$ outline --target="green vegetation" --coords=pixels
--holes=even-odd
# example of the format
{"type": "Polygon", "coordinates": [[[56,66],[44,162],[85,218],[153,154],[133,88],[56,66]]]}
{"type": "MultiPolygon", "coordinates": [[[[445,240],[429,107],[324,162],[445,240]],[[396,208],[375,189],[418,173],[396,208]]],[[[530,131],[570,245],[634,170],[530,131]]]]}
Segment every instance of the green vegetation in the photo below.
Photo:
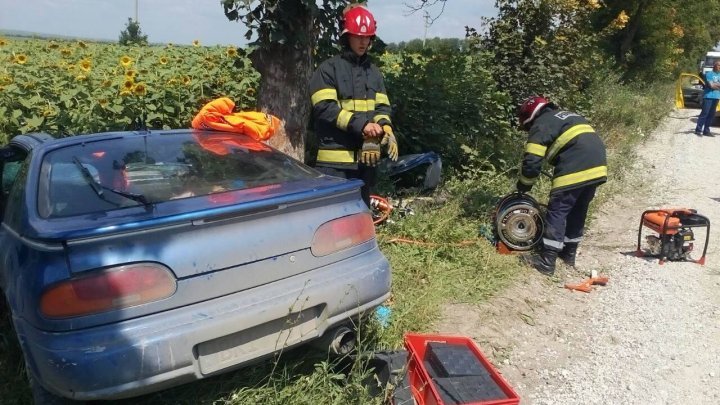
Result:
{"type": "Polygon", "coordinates": [[[234,48],[221,47],[181,46],[174,45],[142,47],[72,41],[16,40],[0,38],[0,60],[9,61],[0,65],[0,143],[5,143],[16,134],[42,131],[61,136],[92,132],[137,129],[144,122],[151,128],[188,127],[191,119],[203,104],[210,100],[223,95],[231,96],[239,108],[247,108],[255,104],[258,75],[249,65],[249,61],[234,48]]]}
{"type": "MultiPolygon", "coordinates": [[[[614,195],[630,165],[635,148],[672,107],[672,89],[668,81],[680,70],[695,70],[695,60],[720,39],[720,7],[705,1],[498,0],[499,17],[487,21],[482,34],[472,29],[463,41],[431,41],[423,51],[416,41],[397,48],[391,45],[378,57],[393,104],[402,154],[433,150],[442,155],[446,180],[428,204],[414,207],[415,215],[400,218],[378,229],[378,239],[394,270],[391,323],[385,329],[371,321],[358,326],[365,351],[400,347],[405,331],[431,332],[444,305],[460,302],[476,305],[494,294],[528,271],[512,257],[497,255],[483,236],[495,201],[513,188],[525,134],[515,128],[515,105],[526,95],[543,92],[563,107],[585,113],[604,138],[610,150],[610,179],[600,190],[598,203],[614,195]]],[[[307,106],[301,74],[290,75],[290,84],[264,75],[266,90],[259,76],[285,62],[272,56],[294,57],[272,40],[291,37],[272,34],[294,28],[281,22],[296,15],[291,7],[312,7],[298,23],[314,18],[318,32],[337,22],[332,16],[348,1],[335,0],[319,10],[314,0],[284,1],[275,8],[268,0],[255,3],[259,9],[245,10],[242,1],[223,1],[228,18],[256,25],[252,12],[270,12],[263,21],[264,40],[274,44],[261,53],[262,69],[250,69],[250,60],[233,48],[180,47],[176,46],[128,47],[77,42],[0,39],[0,87],[0,139],[2,143],[18,133],[45,131],[60,135],[132,128],[140,117],[152,128],[184,127],[204,102],[222,94],[230,97],[242,108],[271,105],[283,117],[277,89],[292,91],[297,106],[307,106]]],[[[371,399],[364,386],[363,360],[357,360],[351,374],[320,353],[298,349],[245,369],[124,403],[251,404],[382,403],[380,398],[371,399]]],[[[0,320],[0,396],[6,404],[30,402],[16,341],[7,317],[0,320]]],[[[302,46],[328,45],[327,38],[313,40],[297,35],[302,46]]],[[[532,192],[542,200],[546,197],[549,185],[542,181],[532,192]]]]}
{"type": "Polygon", "coordinates": [[[148,44],[148,36],[142,34],[142,31],[138,22],[128,18],[125,30],[121,31],[118,41],[120,45],[138,45],[142,46],[148,44]]]}

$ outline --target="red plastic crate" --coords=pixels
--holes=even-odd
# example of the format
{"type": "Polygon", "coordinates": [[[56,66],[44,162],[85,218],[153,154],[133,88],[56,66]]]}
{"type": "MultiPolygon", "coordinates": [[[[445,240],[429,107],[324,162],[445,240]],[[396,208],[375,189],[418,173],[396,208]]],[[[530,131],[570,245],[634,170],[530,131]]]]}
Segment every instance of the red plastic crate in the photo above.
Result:
{"type": "Polygon", "coordinates": [[[495,385],[494,389],[498,389],[504,394],[504,398],[489,399],[478,402],[462,402],[463,405],[519,405],[520,398],[481,352],[475,343],[469,337],[456,336],[426,335],[407,333],[404,338],[404,344],[408,352],[408,371],[410,387],[415,400],[418,405],[450,405],[444,401],[424,362],[426,358],[428,343],[436,343],[465,346],[475,358],[470,360],[484,369],[488,373],[495,385]]]}

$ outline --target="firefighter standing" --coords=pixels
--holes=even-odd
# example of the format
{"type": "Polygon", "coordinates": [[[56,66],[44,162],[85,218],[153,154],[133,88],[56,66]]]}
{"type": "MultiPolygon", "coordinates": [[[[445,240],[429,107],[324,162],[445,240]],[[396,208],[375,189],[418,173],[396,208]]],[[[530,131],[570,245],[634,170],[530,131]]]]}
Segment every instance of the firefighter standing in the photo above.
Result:
{"type": "Polygon", "coordinates": [[[540,174],[543,160],[549,162],[554,168],[552,184],[547,210],[541,255],[527,258],[528,263],[542,273],[552,275],[555,270],[555,261],[558,256],[569,265],[574,267],[577,248],[582,238],[589,205],[595,194],[596,187],[606,181],[607,177],[606,151],[603,142],[585,118],[576,113],[560,110],[547,99],[541,96],[532,96],[525,100],[519,108],[519,118],[521,127],[530,133],[526,144],[521,173],[517,186],[518,192],[526,192],[530,190],[540,174]]]}
{"type": "Polygon", "coordinates": [[[362,5],[355,4],[348,7],[343,14],[343,28],[340,39],[342,53],[323,62],[314,73],[309,85],[315,131],[319,144],[316,168],[326,174],[347,178],[356,178],[365,181],[361,191],[363,199],[369,207],[370,201],[370,189],[374,186],[377,176],[376,166],[380,158],[380,146],[386,146],[389,157],[393,160],[397,160],[398,150],[391,120],[391,107],[380,71],[371,61],[367,53],[376,34],[376,23],[372,14],[362,5]]]}

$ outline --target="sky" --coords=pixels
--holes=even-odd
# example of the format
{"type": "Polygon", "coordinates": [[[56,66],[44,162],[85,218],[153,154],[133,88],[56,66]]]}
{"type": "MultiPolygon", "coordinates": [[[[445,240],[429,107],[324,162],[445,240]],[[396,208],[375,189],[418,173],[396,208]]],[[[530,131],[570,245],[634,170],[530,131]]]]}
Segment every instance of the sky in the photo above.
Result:
{"type": "MultiPolygon", "coordinates": [[[[0,30],[16,30],[92,39],[117,40],[121,31],[125,29],[129,17],[135,18],[135,0],[0,0],[0,30]]],[[[137,0],[140,27],[151,43],[163,43],[188,44],[197,39],[204,45],[243,45],[246,28],[240,23],[228,21],[224,15],[220,0],[137,0]]],[[[421,0],[370,0],[368,4],[378,23],[378,36],[386,42],[400,42],[422,37],[425,33],[424,17],[422,11],[408,16],[408,4],[416,4],[421,0]]],[[[448,0],[443,13],[427,30],[427,38],[439,37],[446,38],[464,38],[465,25],[479,29],[482,16],[496,16],[495,0],[448,0]]],[[[437,5],[429,10],[432,17],[441,10],[437,5]]]]}

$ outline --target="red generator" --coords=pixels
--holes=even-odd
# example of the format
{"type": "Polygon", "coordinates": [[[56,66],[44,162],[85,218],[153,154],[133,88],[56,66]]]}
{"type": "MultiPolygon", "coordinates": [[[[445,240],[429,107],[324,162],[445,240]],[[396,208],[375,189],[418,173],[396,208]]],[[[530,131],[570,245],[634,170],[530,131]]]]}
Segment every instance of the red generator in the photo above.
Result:
{"type": "Polygon", "coordinates": [[[706,217],[697,213],[696,209],[680,208],[673,208],[669,209],[647,210],[642,213],[638,234],[636,256],[641,257],[646,255],[659,257],[659,264],[663,264],[666,260],[675,261],[689,261],[704,265],[710,233],[710,220],[706,217]],[[705,240],[701,258],[694,260],[689,256],[694,249],[695,237],[692,228],[705,227],[705,240]],[[642,233],[644,227],[648,228],[657,233],[657,235],[645,235],[646,246],[645,250],[641,249],[642,233]]]}

